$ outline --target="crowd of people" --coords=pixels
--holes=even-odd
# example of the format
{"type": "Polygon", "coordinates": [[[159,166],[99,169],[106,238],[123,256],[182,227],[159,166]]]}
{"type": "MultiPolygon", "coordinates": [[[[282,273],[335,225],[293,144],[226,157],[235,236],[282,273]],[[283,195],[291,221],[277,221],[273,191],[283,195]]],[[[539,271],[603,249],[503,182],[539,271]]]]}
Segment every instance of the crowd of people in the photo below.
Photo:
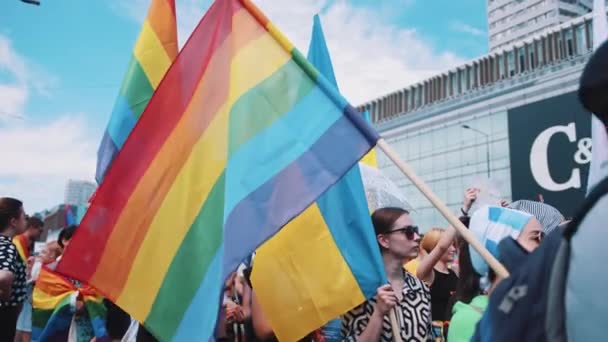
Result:
{"type": "MultiPolygon", "coordinates": [[[[389,283],[378,288],[376,296],[324,327],[306,337],[305,341],[392,341],[394,337],[388,314],[393,310],[397,313],[402,341],[469,341],[488,304],[488,297],[499,280],[485,261],[460,238],[454,228],[432,228],[422,237],[412,215],[402,208],[380,208],[372,214],[372,222],[389,283]],[[336,333],[338,321],[340,325],[340,333],[336,333]]],[[[77,227],[71,226],[62,230],[57,241],[47,243],[38,255],[32,255],[33,243],[42,232],[43,224],[39,218],[27,217],[19,200],[4,197],[0,202],[0,340],[24,342],[31,340],[32,326],[32,294],[40,268],[53,270],[77,227]]],[[[540,202],[518,201],[504,206],[489,206],[479,209],[469,217],[469,211],[479,189],[466,189],[460,220],[481,240],[509,238],[514,248],[530,253],[542,243],[544,236],[565,223],[564,217],[553,207],[540,202]],[[487,218],[493,215],[504,220],[492,221],[487,218]]],[[[257,301],[250,277],[255,260],[250,265],[235,272],[226,280],[224,298],[217,336],[221,341],[267,341],[275,338],[271,327],[257,301]]],[[[129,316],[107,300],[107,333],[116,340],[121,340],[132,325],[129,316]]],[[[78,300],[73,308],[78,341],[95,341],[91,323],[78,300]]],[[[141,326],[133,338],[138,341],[154,341],[154,337],[141,326]]],[[[490,250],[498,258],[500,248],[490,250]]],[[[76,286],[82,285],[75,280],[70,280],[76,286]]]]}

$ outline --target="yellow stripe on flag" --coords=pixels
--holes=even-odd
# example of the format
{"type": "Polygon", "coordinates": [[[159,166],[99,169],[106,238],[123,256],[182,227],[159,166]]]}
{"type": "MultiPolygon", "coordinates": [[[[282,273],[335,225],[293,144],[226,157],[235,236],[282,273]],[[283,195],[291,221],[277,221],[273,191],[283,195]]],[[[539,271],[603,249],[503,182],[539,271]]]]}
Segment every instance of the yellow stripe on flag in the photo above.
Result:
{"type": "Polygon", "coordinates": [[[270,321],[272,327],[291,327],[287,329],[274,329],[279,341],[297,341],[314,329],[343,313],[343,308],[352,308],[365,301],[365,297],[333,238],[316,203],[308,208],[257,250],[251,280],[255,284],[264,284],[265,280],[257,277],[273,276],[272,284],[281,284],[293,291],[274,291],[272,287],[259,286],[254,290],[259,302],[270,321]],[[286,307],[299,309],[285,311],[286,307]],[[268,262],[257,262],[265,259],[268,262]]]}
{"type": "Polygon", "coordinates": [[[171,64],[171,60],[161,42],[152,28],[148,20],[146,20],[142,26],[142,30],[134,49],[134,55],[150,81],[153,88],[156,89],[171,64]]]}

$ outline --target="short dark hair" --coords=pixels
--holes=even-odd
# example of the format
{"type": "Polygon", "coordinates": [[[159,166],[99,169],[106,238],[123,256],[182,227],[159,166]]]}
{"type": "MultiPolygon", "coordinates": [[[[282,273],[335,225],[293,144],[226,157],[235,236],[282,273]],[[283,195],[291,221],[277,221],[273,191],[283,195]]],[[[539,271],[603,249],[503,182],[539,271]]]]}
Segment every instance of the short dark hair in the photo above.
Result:
{"type": "Polygon", "coordinates": [[[18,219],[22,212],[23,207],[23,203],[19,200],[14,198],[8,197],[0,197],[0,232],[7,228],[9,224],[11,219],[18,219]]]}
{"type": "Polygon", "coordinates": [[[59,233],[58,240],[58,244],[63,248],[65,248],[64,243],[63,245],[63,240],[70,240],[72,237],[77,227],[76,225],[72,225],[65,228],[59,233]]]}
{"type": "Polygon", "coordinates": [[[400,208],[394,207],[378,208],[372,215],[372,221],[374,229],[376,235],[385,234],[389,232],[393,228],[394,224],[401,216],[405,214],[410,214],[407,210],[400,208]]]}
{"type": "Polygon", "coordinates": [[[39,218],[34,216],[32,217],[28,217],[27,222],[27,227],[30,228],[42,229],[44,225],[44,222],[39,218]]]}

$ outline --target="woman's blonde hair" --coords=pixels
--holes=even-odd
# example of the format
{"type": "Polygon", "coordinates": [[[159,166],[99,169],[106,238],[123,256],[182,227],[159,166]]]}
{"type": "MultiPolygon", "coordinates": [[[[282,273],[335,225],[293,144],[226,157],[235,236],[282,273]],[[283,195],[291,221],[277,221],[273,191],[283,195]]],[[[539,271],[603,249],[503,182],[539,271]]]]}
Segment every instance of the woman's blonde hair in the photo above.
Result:
{"type": "Polygon", "coordinates": [[[434,249],[438,242],[441,236],[441,235],[445,230],[441,228],[435,227],[436,228],[431,228],[424,236],[422,240],[420,245],[422,249],[429,253],[434,249]]]}

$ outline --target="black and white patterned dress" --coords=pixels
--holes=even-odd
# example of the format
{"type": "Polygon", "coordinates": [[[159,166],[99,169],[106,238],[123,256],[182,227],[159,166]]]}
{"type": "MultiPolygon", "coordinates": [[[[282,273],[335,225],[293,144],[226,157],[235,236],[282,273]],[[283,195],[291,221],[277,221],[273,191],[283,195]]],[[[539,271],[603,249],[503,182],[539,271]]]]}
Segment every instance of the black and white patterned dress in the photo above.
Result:
{"type": "Polygon", "coordinates": [[[26,271],[26,267],[18,253],[17,249],[9,237],[0,235],[0,270],[8,271],[14,274],[14,279],[12,288],[10,301],[0,301],[0,307],[15,307],[21,305],[26,300],[27,296],[26,271]]]}
{"type": "MultiPolygon", "coordinates": [[[[415,342],[422,341],[433,341],[432,334],[431,307],[430,290],[424,283],[408,273],[404,271],[404,285],[402,290],[403,298],[397,305],[398,311],[401,315],[397,314],[397,319],[401,328],[401,338],[404,342],[409,341],[415,342]]],[[[356,341],[358,336],[362,334],[367,325],[375,307],[376,299],[372,298],[363,304],[352,310],[342,317],[342,336],[345,341],[356,341]]],[[[387,342],[393,341],[393,337],[389,315],[385,315],[383,323],[383,330],[381,336],[380,341],[387,342]]]]}

